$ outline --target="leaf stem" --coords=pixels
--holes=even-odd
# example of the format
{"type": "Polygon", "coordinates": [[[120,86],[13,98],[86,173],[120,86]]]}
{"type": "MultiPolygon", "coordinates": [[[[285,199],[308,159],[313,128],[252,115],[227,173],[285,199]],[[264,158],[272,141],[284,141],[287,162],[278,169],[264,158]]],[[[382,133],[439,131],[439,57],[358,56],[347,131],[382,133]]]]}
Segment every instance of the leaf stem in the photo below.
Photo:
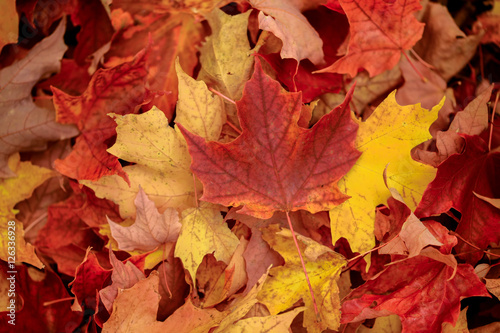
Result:
{"type": "Polygon", "coordinates": [[[455,236],[470,246],[478,250],[490,255],[500,258],[500,255],[494,253],[486,250],[484,250],[466,240],[461,236],[455,232],[450,230],[448,233],[451,235],[455,236]]]}
{"type": "Polygon", "coordinates": [[[425,66],[430,69],[434,69],[436,68],[432,65],[428,63],[419,56],[417,52],[416,52],[412,49],[410,49],[411,54],[421,63],[425,66]]]}
{"type": "Polygon", "coordinates": [[[166,254],[166,242],[164,245],[162,258],[163,266],[163,277],[165,285],[169,294],[169,298],[172,299],[173,296],[168,284],[167,278],[166,273],[167,275],[166,268],[165,258],[166,254]]]}
{"type": "Polygon", "coordinates": [[[494,118],[498,101],[499,99],[500,91],[498,91],[496,95],[495,103],[493,109],[491,117],[490,128],[489,138],[488,145],[488,151],[491,151],[491,145],[492,141],[493,131],[494,118]]]}
{"type": "Polygon", "coordinates": [[[197,208],[199,207],[198,200],[196,185],[196,179],[194,173],[192,173],[193,178],[194,190],[195,200],[195,204],[197,208]]]}
{"type": "Polygon", "coordinates": [[[233,104],[236,104],[234,100],[233,100],[216,90],[210,87],[208,87],[209,91],[210,91],[219,96],[223,98],[233,104]]]}
{"type": "Polygon", "coordinates": [[[71,301],[75,299],[74,297],[65,297],[67,298],[55,299],[57,300],[48,301],[43,303],[43,306],[49,306],[54,304],[57,303],[65,301],[71,301]]]}
{"type": "Polygon", "coordinates": [[[291,231],[294,242],[299,255],[302,266],[306,279],[309,289],[313,303],[315,313],[318,321],[321,321],[321,317],[320,317],[315,298],[311,283],[310,282],[303,257],[292,225],[289,215],[289,211],[285,211],[289,227],[291,231]]]}
{"type": "Polygon", "coordinates": [[[242,131],[239,129],[233,124],[228,120],[225,122],[234,130],[240,135],[242,134],[242,131]]]}
{"type": "Polygon", "coordinates": [[[352,258],[347,260],[348,264],[349,263],[353,261],[363,257],[370,253],[375,251],[389,244],[389,242],[387,242],[383,244],[376,247],[372,249],[367,251],[364,253],[352,258]]]}

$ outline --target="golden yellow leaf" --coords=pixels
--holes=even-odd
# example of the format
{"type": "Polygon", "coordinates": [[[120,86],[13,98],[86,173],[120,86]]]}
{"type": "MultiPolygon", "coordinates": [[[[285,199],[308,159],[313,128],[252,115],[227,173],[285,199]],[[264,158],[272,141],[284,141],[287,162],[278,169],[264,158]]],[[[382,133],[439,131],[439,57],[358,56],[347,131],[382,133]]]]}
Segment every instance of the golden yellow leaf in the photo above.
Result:
{"type": "Polygon", "coordinates": [[[301,264],[290,230],[281,228],[275,225],[262,229],[262,238],[285,259],[286,265],[270,269],[270,276],[258,296],[259,301],[267,306],[272,316],[290,308],[302,298],[306,306],[304,314],[304,326],[308,328],[308,332],[320,332],[328,328],[336,330],[340,323],[340,309],[339,290],[337,283],[340,273],[340,268],[346,263],[342,256],[306,237],[297,235],[304,258],[307,272],[313,289],[321,318],[321,322],[317,322],[311,297],[301,264]]]}
{"type": "Polygon", "coordinates": [[[0,247],[0,259],[10,263],[9,258],[15,257],[15,262],[26,262],[38,268],[43,268],[43,264],[37,257],[31,244],[25,242],[23,228],[23,224],[14,220],[17,211],[13,209],[17,203],[31,196],[35,188],[42,184],[46,180],[54,176],[56,174],[51,170],[33,165],[29,162],[21,162],[19,153],[14,153],[8,160],[8,168],[18,175],[12,178],[0,179],[0,196],[2,199],[0,205],[0,234],[1,238],[0,247]],[[11,249],[14,244],[15,250],[11,249]]]}
{"type": "Polygon", "coordinates": [[[356,121],[359,125],[358,135],[355,142],[355,147],[363,153],[354,166],[338,184],[339,188],[346,194],[352,197],[330,211],[332,238],[333,242],[342,237],[346,238],[354,252],[363,252],[372,248],[375,243],[373,234],[374,230],[375,209],[377,205],[386,203],[391,194],[384,182],[383,174],[387,164],[387,185],[397,190],[409,208],[414,210],[428,184],[435,176],[436,172],[434,168],[415,161],[411,157],[411,149],[417,145],[431,138],[429,128],[432,122],[437,119],[437,114],[444,102],[443,100],[431,110],[423,109],[419,104],[406,106],[401,106],[396,103],[394,91],[383,101],[365,122],[356,121]]]}
{"type": "Polygon", "coordinates": [[[189,271],[196,287],[196,272],[205,255],[209,253],[213,253],[216,259],[224,262],[228,264],[239,243],[238,239],[230,230],[227,226],[222,217],[219,210],[215,208],[210,204],[201,202],[200,207],[194,208],[189,208],[183,211],[181,220],[182,226],[176,245],[174,255],[182,260],[184,267],[189,271]]]}
{"type": "Polygon", "coordinates": [[[123,170],[128,174],[130,181],[130,186],[118,175],[101,177],[98,181],[81,180],[80,183],[93,189],[98,197],[109,199],[119,205],[122,218],[135,217],[136,211],[134,201],[141,186],[149,198],[154,202],[160,213],[164,212],[167,207],[183,209],[194,205],[194,182],[189,167],[191,161],[184,138],[177,130],[169,127],[168,121],[160,110],[155,108],[143,114],[122,116],[112,115],[117,123],[117,139],[115,145],[107,150],[119,158],[138,164],[124,167],[123,170]]]}
{"type": "Polygon", "coordinates": [[[223,332],[226,333],[251,333],[255,332],[264,333],[277,333],[281,332],[285,333],[290,332],[290,326],[295,317],[306,308],[300,307],[280,315],[275,315],[263,317],[253,317],[240,320],[230,327],[223,332]]]}
{"type": "Polygon", "coordinates": [[[226,115],[224,109],[224,104],[221,97],[209,91],[206,85],[203,81],[198,81],[192,78],[183,71],[177,58],[175,66],[178,78],[178,99],[176,111],[176,123],[181,124],[192,133],[194,133],[210,141],[218,141],[222,127],[226,121],[226,115]]]}

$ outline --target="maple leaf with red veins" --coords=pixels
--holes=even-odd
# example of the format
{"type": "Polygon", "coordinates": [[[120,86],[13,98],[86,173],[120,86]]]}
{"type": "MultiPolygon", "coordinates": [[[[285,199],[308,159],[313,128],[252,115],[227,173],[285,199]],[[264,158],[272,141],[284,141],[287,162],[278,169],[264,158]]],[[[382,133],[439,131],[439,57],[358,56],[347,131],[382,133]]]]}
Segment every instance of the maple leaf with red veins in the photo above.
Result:
{"type": "Polygon", "coordinates": [[[418,0],[399,0],[395,1],[373,0],[369,1],[363,0],[339,0],[339,1],[349,20],[351,34],[346,55],[327,68],[317,72],[325,72],[346,73],[355,78],[359,68],[365,68],[372,77],[392,68],[398,63],[401,53],[412,48],[421,37],[424,29],[424,24],[419,22],[413,14],[422,8],[418,0]]]}
{"type": "Polygon", "coordinates": [[[94,253],[90,251],[92,248],[88,248],[85,257],[82,262],[77,268],[75,272],[75,279],[68,285],[71,286],[71,291],[75,296],[75,301],[72,307],[73,311],[83,311],[83,308],[98,312],[98,290],[102,289],[105,283],[112,274],[112,270],[108,270],[102,267],[94,253]]]}
{"type": "Polygon", "coordinates": [[[294,211],[302,209],[312,213],[328,210],[348,199],[336,186],[337,181],[350,169],[360,155],[353,145],[358,126],[352,121],[348,105],[352,93],[352,89],[341,105],[325,116],[311,129],[305,129],[298,126],[297,122],[301,112],[301,93],[290,93],[282,92],[280,84],[264,74],[259,60],[256,59],[255,70],[251,80],[246,83],[242,99],[236,102],[242,131],[241,135],[230,143],[209,142],[179,126],[187,141],[192,161],[191,169],[204,185],[202,200],[227,206],[244,206],[239,212],[261,218],[270,218],[275,211],[294,211]]]}
{"type": "Polygon", "coordinates": [[[452,265],[443,258],[451,253],[452,248],[456,243],[456,237],[448,235],[448,230],[439,223],[434,221],[425,221],[425,225],[442,245],[439,250],[434,251],[405,260],[394,263],[377,275],[349,294],[342,306],[342,314],[341,323],[347,323],[396,314],[400,317],[403,327],[403,332],[441,332],[441,323],[448,322],[455,325],[460,312],[460,301],[464,298],[476,296],[490,297],[484,285],[475,273],[473,267],[468,264],[452,265]]]}
{"type": "Polygon", "coordinates": [[[366,319],[398,314],[401,319],[404,332],[440,332],[442,322],[456,323],[460,310],[460,300],[467,297],[480,296],[489,297],[487,290],[475,274],[473,267],[467,264],[459,264],[454,278],[448,281],[453,272],[453,268],[441,262],[421,256],[417,256],[390,266],[374,279],[367,282],[352,292],[342,306],[342,323],[354,322],[366,319]]]}
{"type": "MultiPolygon", "coordinates": [[[[476,196],[476,194],[491,198],[500,198],[500,192],[499,187],[494,185],[499,183],[496,170],[500,170],[500,151],[494,151],[488,152],[487,144],[479,137],[460,134],[465,140],[465,151],[461,154],[454,154],[438,166],[436,178],[429,184],[415,213],[420,218],[447,212],[450,208],[454,208],[462,214],[456,233],[473,244],[484,249],[492,242],[496,243],[500,242],[500,235],[497,231],[500,224],[500,210],[492,205],[476,196]]],[[[466,255],[466,260],[473,265],[482,257],[483,253],[462,242],[457,246],[457,252],[464,252],[475,251],[466,255]]]]}
{"type": "Polygon", "coordinates": [[[320,95],[330,92],[335,93],[339,92],[342,87],[343,81],[341,75],[333,73],[326,73],[312,74],[316,67],[311,63],[307,61],[301,61],[298,67],[296,59],[282,59],[278,53],[272,53],[274,54],[259,55],[269,63],[277,73],[277,78],[288,87],[290,91],[302,91],[302,101],[305,103],[309,103],[320,95]]]}
{"type": "Polygon", "coordinates": [[[70,96],[52,86],[58,122],[76,124],[82,133],[77,139],[72,152],[63,160],[55,160],[55,166],[57,170],[68,177],[80,180],[97,180],[103,176],[117,174],[121,176],[128,182],[128,177],[122,169],[117,157],[110,154],[106,151],[108,144],[107,140],[111,139],[116,133],[115,129],[116,123],[106,114],[111,112],[122,115],[134,113],[137,106],[144,102],[148,95],[145,85],[147,74],[147,49],[138,53],[133,60],[109,69],[98,70],[90,82],[88,87],[81,96],[70,96]]]}

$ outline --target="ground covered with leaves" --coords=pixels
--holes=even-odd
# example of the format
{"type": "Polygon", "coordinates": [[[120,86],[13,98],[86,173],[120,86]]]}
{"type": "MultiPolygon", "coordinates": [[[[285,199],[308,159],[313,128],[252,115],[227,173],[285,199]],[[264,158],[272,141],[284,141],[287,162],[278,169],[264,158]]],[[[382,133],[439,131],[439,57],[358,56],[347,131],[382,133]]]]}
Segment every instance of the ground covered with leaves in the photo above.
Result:
{"type": "Polygon", "coordinates": [[[500,122],[498,114],[500,71],[500,1],[336,0],[320,1],[251,0],[238,2],[191,0],[187,1],[7,0],[0,2],[5,18],[0,26],[0,267],[0,331],[12,332],[416,332],[500,332],[500,122]]]}

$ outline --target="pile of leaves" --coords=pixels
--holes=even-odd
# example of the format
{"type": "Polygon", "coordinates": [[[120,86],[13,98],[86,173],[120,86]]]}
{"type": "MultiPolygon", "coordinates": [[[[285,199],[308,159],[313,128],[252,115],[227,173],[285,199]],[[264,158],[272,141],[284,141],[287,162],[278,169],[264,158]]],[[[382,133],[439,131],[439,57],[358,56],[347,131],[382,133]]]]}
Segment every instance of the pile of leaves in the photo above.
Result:
{"type": "Polygon", "coordinates": [[[449,5],[419,0],[240,1],[190,1],[6,0],[1,4],[5,19],[0,27],[0,204],[1,328],[21,332],[465,332],[500,331],[500,122],[495,114],[499,95],[500,51],[500,1],[452,1],[449,5]],[[8,273],[15,269],[16,326],[8,324],[8,273]],[[10,264],[8,221],[15,221],[15,267],[10,264]]]}

